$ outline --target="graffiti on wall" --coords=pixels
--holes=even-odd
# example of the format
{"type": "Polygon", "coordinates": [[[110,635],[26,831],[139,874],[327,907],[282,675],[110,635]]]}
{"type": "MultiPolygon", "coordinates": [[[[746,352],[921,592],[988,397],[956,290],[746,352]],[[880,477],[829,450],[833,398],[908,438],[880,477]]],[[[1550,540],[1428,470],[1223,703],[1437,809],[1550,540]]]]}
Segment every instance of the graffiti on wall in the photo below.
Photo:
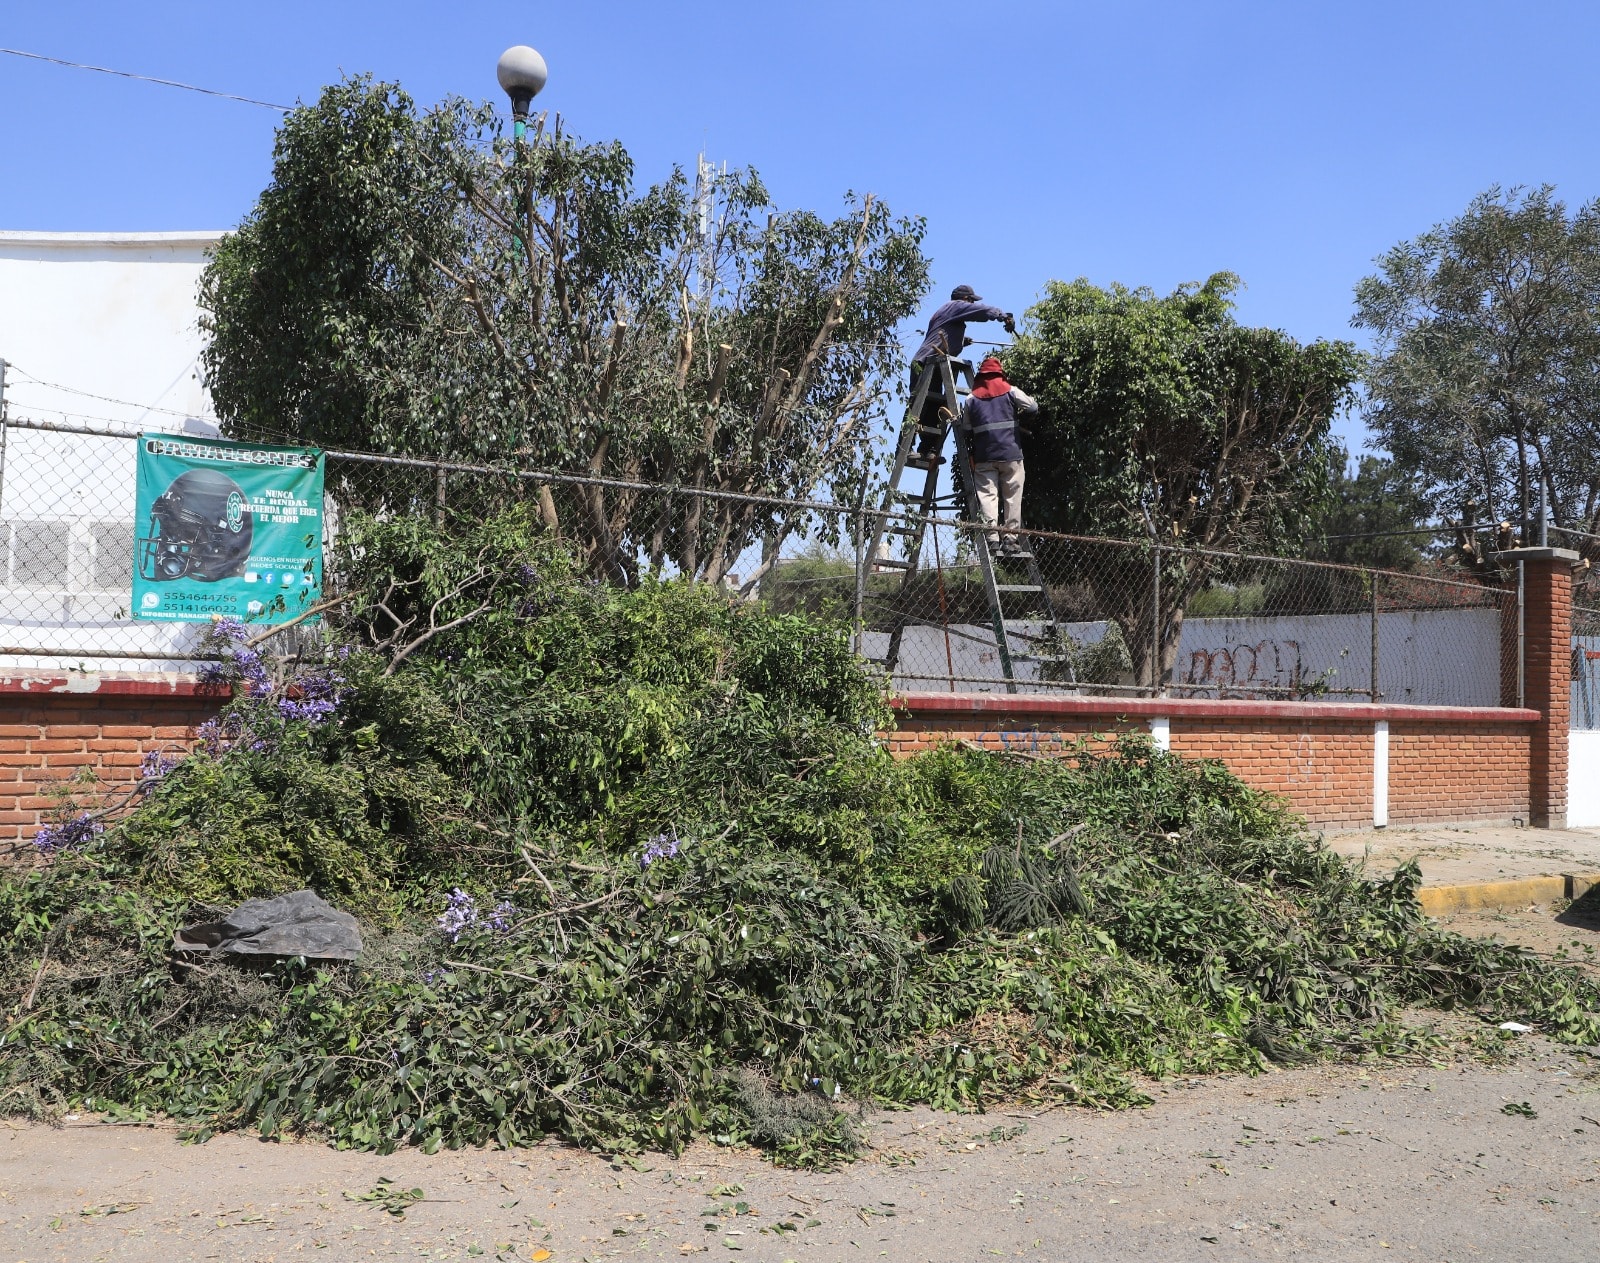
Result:
{"type": "Polygon", "coordinates": [[[1218,696],[1227,696],[1230,690],[1247,690],[1253,693],[1266,689],[1281,690],[1296,698],[1318,690],[1305,677],[1299,640],[1267,638],[1254,643],[1195,649],[1189,653],[1182,683],[1218,689],[1218,696]]]}

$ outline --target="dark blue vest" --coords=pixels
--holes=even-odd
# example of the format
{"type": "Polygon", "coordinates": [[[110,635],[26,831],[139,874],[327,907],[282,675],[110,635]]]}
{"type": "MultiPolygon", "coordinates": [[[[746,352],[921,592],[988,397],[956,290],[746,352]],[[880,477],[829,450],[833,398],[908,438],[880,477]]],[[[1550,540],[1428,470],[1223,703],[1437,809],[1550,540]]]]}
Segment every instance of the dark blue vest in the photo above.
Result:
{"type": "Polygon", "coordinates": [[[1016,405],[1009,391],[1003,395],[988,399],[970,396],[964,407],[964,416],[972,451],[972,459],[976,462],[1005,461],[1021,461],[1023,456],[1016,434],[1016,405]]]}

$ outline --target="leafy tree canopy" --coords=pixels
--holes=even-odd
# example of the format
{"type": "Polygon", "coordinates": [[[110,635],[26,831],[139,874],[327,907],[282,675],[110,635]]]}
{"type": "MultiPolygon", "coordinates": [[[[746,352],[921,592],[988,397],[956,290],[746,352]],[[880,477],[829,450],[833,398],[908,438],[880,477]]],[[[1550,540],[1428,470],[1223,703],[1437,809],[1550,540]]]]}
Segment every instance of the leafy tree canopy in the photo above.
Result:
{"type": "Polygon", "coordinates": [[[1356,289],[1355,326],[1373,331],[1377,349],[1368,374],[1367,421],[1403,471],[1416,479],[1433,502],[1455,513],[1472,500],[1489,520],[1529,521],[1545,488],[1552,523],[1594,533],[1600,525],[1600,466],[1593,457],[1600,444],[1600,200],[1569,212],[1548,185],[1532,191],[1495,187],[1476,197],[1462,215],[1390,250],[1356,289]]]}
{"type": "MultiPolygon", "coordinates": [[[[242,227],[222,243],[201,287],[210,343],[203,362],[227,433],[449,459],[500,462],[743,492],[797,496],[858,486],[872,465],[870,442],[887,375],[899,368],[890,331],[916,308],[928,284],[920,219],[897,219],[870,194],[833,220],[805,211],[777,212],[755,172],[702,169],[692,182],[679,170],[644,190],[635,186],[633,161],[619,143],[586,144],[541,118],[523,143],[504,140],[494,110],[453,99],[423,112],[397,86],[353,78],[327,88],[316,103],[291,112],[277,138],[273,180],[242,227]]],[[[643,549],[711,579],[763,525],[750,507],[708,508],[669,538],[649,541],[661,508],[628,493],[594,493],[577,523],[560,523],[553,500],[544,497],[545,522],[586,543],[591,566],[614,571],[643,549]]]]}
{"type": "Polygon", "coordinates": [[[1348,468],[1348,457],[1336,472],[1326,507],[1315,523],[1320,536],[1307,550],[1312,559],[1384,569],[1410,571],[1419,567],[1430,539],[1427,535],[1410,534],[1434,515],[1417,476],[1399,468],[1391,458],[1365,454],[1352,474],[1348,468]]]}
{"type": "MultiPolygon", "coordinates": [[[[1006,358],[1010,378],[1037,396],[1041,411],[1025,449],[1028,469],[1027,525],[1079,534],[1132,538],[1227,550],[1290,552],[1300,545],[1328,497],[1341,454],[1329,435],[1332,419],[1351,399],[1360,359],[1351,343],[1318,341],[1304,346],[1281,331],[1241,326],[1233,315],[1237,276],[1219,272],[1201,286],[1185,285],[1166,297],[1117,285],[1102,289],[1084,280],[1051,283],[1006,358]]],[[[1151,600],[1151,556],[1123,549],[1080,564],[1066,556],[1054,559],[1055,570],[1076,564],[1098,607],[1113,617],[1130,652],[1135,680],[1148,685],[1171,677],[1185,603],[1221,570],[1215,557],[1167,553],[1162,563],[1159,622],[1151,600]]]]}
{"type": "Polygon", "coordinates": [[[1351,343],[1319,341],[1304,346],[1281,331],[1241,326],[1232,314],[1238,277],[1220,272],[1200,286],[1187,285],[1166,296],[1116,285],[1103,289],[1083,280],[1051,283],[1006,359],[1010,378],[1038,396],[1042,411],[1027,449],[1029,525],[1078,533],[1163,538],[1201,546],[1283,548],[1298,542],[1333,478],[1337,450],[1329,437],[1331,420],[1350,399],[1360,362],[1351,343]]]}

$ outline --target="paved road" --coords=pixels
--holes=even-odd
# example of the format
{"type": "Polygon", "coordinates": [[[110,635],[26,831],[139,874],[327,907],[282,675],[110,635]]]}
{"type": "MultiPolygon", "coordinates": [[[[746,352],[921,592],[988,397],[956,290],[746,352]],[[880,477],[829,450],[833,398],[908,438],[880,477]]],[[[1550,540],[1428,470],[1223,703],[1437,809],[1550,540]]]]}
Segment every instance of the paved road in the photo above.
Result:
{"type": "Polygon", "coordinates": [[[409,1258],[601,1259],[706,1257],[733,1260],[1230,1259],[1593,1260],[1600,1256],[1600,1060],[1522,1038],[1514,1064],[1312,1069],[1162,1085],[1151,1109],[1107,1116],[1074,1110],[962,1117],[921,1111],[877,1115],[870,1159],[827,1176],[777,1170],[744,1152],[699,1146],[677,1161],[649,1155],[634,1168],[552,1144],[524,1151],[378,1157],[226,1136],[200,1147],[179,1146],[170,1132],[92,1125],[0,1127],[0,1260],[249,1260],[409,1258]],[[342,1194],[370,1191],[382,1175],[426,1193],[402,1220],[342,1194]]]}

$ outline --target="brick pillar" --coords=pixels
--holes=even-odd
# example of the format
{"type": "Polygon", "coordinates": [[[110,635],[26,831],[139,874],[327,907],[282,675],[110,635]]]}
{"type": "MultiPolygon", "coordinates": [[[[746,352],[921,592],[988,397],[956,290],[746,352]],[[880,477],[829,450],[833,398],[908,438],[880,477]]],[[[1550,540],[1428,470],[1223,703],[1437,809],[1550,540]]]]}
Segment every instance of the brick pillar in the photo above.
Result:
{"type": "Polygon", "coordinates": [[[1530,824],[1536,827],[1565,829],[1567,808],[1569,715],[1571,680],[1572,569],[1578,558],[1577,552],[1553,548],[1522,548],[1497,554],[1501,563],[1523,563],[1524,597],[1521,615],[1523,704],[1541,713],[1542,719],[1534,730],[1530,761],[1530,824]]]}

